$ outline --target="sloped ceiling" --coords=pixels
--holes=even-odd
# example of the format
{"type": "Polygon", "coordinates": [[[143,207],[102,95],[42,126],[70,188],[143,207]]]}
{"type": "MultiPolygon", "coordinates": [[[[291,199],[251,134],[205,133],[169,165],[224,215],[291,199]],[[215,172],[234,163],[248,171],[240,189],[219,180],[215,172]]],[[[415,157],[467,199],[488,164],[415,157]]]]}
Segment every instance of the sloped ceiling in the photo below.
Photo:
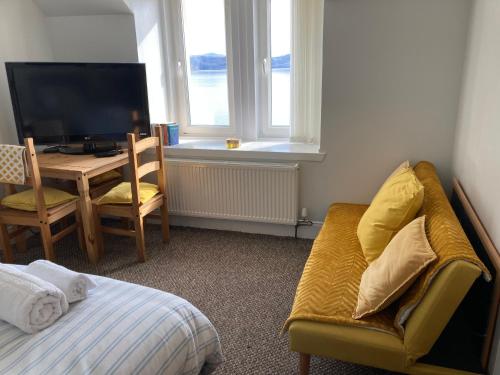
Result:
{"type": "Polygon", "coordinates": [[[126,4],[124,0],[33,0],[47,17],[70,16],[104,15],[115,14],[132,14],[131,10],[126,4]]]}

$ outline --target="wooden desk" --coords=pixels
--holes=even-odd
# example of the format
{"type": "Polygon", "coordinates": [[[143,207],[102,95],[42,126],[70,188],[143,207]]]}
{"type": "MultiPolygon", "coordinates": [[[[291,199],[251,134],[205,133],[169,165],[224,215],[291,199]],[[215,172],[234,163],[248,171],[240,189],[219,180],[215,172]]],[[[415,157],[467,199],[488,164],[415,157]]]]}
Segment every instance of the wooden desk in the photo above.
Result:
{"type": "Polygon", "coordinates": [[[37,155],[38,163],[41,176],[43,177],[63,179],[76,181],[80,197],[82,219],[88,256],[90,261],[95,264],[98,260],[98,254],[94,242],[95,239],[91,197],[89,193],[89,179],[96,176],[128,164],[128,155],[125,151],[124,153],[112,157],[98,158],[92,155],[67,155],[58,153],[46,154],[41,153],[37,155]]]}

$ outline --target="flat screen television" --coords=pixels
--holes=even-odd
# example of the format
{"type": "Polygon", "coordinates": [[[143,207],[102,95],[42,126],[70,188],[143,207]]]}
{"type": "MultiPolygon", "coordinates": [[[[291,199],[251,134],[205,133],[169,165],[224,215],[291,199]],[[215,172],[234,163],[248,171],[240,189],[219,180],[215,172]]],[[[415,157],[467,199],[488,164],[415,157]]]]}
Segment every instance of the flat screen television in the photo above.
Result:
{"type": "Polygon", "coordinates": [[[102,141],[125,142],[127,133],[135,131],[144,136],[150,135],[150,131],[145,65],[137,63],[26,63],[6,63],[7,73],[18,136],[20,144],[27,137],[33,137],[36,144],[69,144],[102,141]]]}

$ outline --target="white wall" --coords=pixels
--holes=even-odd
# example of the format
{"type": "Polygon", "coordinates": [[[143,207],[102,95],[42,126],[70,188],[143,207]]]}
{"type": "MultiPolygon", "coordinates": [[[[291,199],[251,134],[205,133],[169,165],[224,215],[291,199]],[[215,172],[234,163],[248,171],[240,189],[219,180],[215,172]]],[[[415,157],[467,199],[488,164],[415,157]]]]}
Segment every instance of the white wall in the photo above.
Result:
{"type": "Polygon", "coordinates": [[[39,7],[46,16],[76,16],[95,15],[118,14],[131,14],[130,7],[129,9],[124,0],[33,0],[39,7]]]}
{"type": "Polygon", "coordinates": [[[9,61],[52,61],[53,55],[44,16],[36,5],[30,0],[0,0],[0,143],[17,143],[17,138],[9,91],[5,69],[4,62],[9,61]]]}
{"type": "MultiPolygon", "coordinates": [[[[496,0],[477,0],[475,3],[471,26],[467,63],[464,78],[463,94],[456,138],[454,164],[454,173],[458,177],[474,207],[496,247],[500,251],[500,2],[496,0]]],[[[496,342],[492,356],[491,374],[500,374],[500,318],[497,324],[496,342]]]]}
{"type": "Polygon", "coordinates": [[[301,205],[308,207],[315,220],[322,220],[329,204],[336,201],[369,202],[385,178],[402,160],[409,159],[414,162],[424,159],[434,162],[446,184],[450,182],[455,127],[467,37],[470,0],[325,0],[323,95],[321,149],[328,153],[324,163],[304,163],[302,167],[301,190],[301,205]]]}
{"type": "Polygon", "coordinates": [[[134,13],[134,17],[136,30],[137,46],[139,61],[146,63],[148,92],[153,93],[148,96],[150,119],[152,123],[165,123],[171,120],[168,116],[166,107],[167,99],[167,91],[165,85],[165,69],[163,47],[162,39],[163,35],[161,16],[161,10],[159,0],[126,0],[127,4],[134,13]]]}
{"type": "Polygon", "coordinates": [[[134,18],[132,14],[118,14],[116,15],[97,15],[73,16],[47,17],[50,38],[52,42],[55,60],[63,62],[138,62],[134,18]]]}

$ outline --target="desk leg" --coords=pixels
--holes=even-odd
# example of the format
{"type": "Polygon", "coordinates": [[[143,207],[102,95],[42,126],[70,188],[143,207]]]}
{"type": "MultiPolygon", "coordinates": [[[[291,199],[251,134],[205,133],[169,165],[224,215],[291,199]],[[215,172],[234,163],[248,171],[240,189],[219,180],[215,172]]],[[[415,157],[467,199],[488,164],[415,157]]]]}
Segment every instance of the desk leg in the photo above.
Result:
{"type": "Polygon", "coordinates": [[[94,224],[93,220],[92,205],[89,189],[89,183],[86,174],[83,174],[77,178],[77,185],[80,197],[80,202],[82,222],[84,231],[87,251],[89,260],[93,263],[97,263],[99,256],[95,244],[94,224]]]}

